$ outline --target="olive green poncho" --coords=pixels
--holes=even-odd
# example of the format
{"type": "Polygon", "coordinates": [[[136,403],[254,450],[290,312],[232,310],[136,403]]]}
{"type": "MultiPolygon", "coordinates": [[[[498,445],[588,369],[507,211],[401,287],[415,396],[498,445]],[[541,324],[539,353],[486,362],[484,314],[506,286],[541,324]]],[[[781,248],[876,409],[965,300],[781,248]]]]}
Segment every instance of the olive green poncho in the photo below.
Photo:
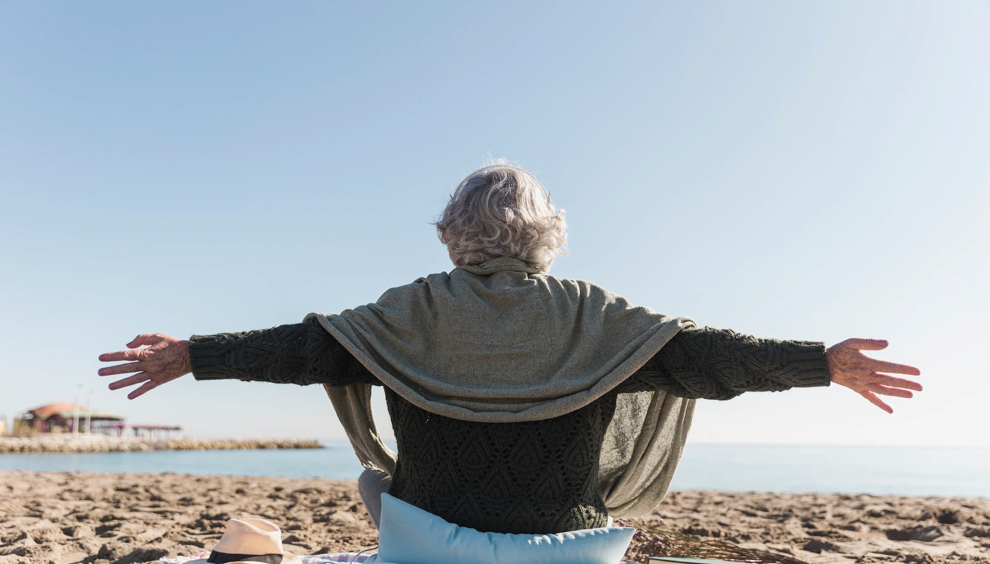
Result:
{"type": "MultiPolygon", "coordinates": [[[[493,423],[521,422],[553,418],[588,405],[616,387],[652,357],[680,330],[696,326],[689,317],[672,318],[643,307],[634,307],[623,298],[589,282],[554,278],[515,259],[504,257],[419,279],[411,284],[387,290],[377,302],[333,315],[311,314],[382,383],[421,409],[456,419],[493,423]]],[[[696,402],[657,391],[621,393],[602,446],[599,475],[600,491],[611,516],[624,517],[648,514],[662,501],[681,455],[696,402]]],[[[361,464],[392,473],[397,457],[381,440],[372,416],[369,384],[326,389],[361,464]]]]}

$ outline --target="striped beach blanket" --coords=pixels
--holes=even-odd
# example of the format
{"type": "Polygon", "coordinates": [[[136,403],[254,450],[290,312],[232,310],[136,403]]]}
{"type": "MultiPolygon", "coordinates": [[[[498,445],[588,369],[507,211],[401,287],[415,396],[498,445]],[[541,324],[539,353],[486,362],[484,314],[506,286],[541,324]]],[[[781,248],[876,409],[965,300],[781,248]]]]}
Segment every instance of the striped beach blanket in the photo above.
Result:
{"type": "MultiPolygon", "coordinates": [[[[332,553],[308,556],[301,556],[302,564],[354,563],[364,563],[370,556],[369,554],[349,553],[332,553]]],[[[182,564],[194,560],[208,558],[211,551],[205,551],[195,555],[161,559],[161,564],[182,564]]]]}

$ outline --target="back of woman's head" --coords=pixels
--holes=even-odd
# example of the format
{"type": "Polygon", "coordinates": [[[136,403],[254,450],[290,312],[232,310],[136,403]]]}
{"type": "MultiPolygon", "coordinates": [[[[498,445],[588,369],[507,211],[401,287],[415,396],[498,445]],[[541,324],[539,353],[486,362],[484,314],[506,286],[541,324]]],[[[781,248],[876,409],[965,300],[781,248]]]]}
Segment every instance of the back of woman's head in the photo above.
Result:
{"type": "Polygon", "coordinates": [[[546,190],[534,176],[523,169],[498,162],[471,173],[458,185],[436,224],[439,238],[447,247],[451,259],[456,266],[479,263],[499,257],[513,257],[545,272],[550,268],[555,254],[565,255],[566,233],[565,212],[556,210],[546,190]]]}

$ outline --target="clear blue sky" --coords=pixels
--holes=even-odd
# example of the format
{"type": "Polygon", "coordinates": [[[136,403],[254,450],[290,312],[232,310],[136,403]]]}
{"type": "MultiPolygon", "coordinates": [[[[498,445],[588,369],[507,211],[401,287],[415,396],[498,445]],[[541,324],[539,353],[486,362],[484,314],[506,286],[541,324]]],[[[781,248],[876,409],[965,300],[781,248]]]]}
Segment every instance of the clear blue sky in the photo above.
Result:
{"type": "Polygon", "coordinates": [[[920,367],[926,390],[911,401],[892,399],[892,417],[841,387],[744,396],[729,402],[701,402],[692,433],[694,442],[990,445],[985,416],[990,392],[990,32],[990,5],[984,2],[402,3],[0,2],[0,412],[8,416],[43,403],[72,400],[79,384],[93,391],[93,406],[127,415],[133,423],[178,423],[199,436],[343,436],[321,388],[230,382],[199,383],[188,377],[131,402],[96,375],[98,353],[117,349],[141,331],[183,336],[298,323],[309,311],[333,312],[377,299],[383,290],[452,267],[430,224],[459,180],[490,157],[506,157],[536,173],[569,216],[571,255],[554,264],[552,275],[591,280],[652,309],[763,337],[837,341],[850,337],[887,338],[892,346],[875,356],[920,367]]]}

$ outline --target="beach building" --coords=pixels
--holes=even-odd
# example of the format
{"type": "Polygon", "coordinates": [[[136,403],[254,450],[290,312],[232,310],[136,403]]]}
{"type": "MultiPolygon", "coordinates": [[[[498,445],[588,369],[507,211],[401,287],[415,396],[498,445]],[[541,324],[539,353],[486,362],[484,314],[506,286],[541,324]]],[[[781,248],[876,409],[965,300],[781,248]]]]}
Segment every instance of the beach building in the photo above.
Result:
{"type": "Polygon", "coordinates": [[[166,439],[171,438],[171,432],[181,432],[181,426],[171,425],[130,425],[135,437],[151,438],[156,439],[166,439]]]}
{"type": "Polygon", "coordinates": [[[45,405],[29,410],[15,418],[12,426],[14,432],[18,434],[37,433],[70,433],[78,428],[78,432],[95,433],[114,436],[122,436],[125,426],[124,417],[112,413],[87,409],[77,404],[65,402],[45,405]]]}

